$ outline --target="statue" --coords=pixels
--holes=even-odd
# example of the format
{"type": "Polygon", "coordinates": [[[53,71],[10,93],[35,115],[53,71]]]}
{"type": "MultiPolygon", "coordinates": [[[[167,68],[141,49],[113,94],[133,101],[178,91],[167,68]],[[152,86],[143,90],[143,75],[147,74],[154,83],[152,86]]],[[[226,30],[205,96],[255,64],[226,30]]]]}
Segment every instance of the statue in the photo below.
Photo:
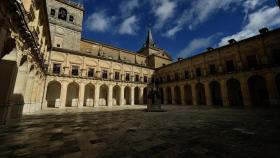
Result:
{"type": "Polygon", "coordinates": [[[147,95],[148,102],[146,111],[149,112],[164,112],[166,111],[161,108],[161,96],[158,85],[158,81],[157,80],[155,81],[154,82],[150,84],[148,91],[148,97],[147,95]]]}

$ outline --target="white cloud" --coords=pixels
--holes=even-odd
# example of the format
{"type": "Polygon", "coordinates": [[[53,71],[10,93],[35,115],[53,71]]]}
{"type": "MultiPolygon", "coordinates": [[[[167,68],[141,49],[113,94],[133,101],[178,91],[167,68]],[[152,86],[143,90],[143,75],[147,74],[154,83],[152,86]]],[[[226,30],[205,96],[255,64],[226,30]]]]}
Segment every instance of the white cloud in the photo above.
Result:
{"type": "Polygon", "coordinates": [[[134,14],[133,16],[126,18],[121,25],[119,31],[120,34],[122,34],[135,35],[137,32],[139,28],[137,22],[138,24],[138,20],[136,16],[134,14]]]}
{"type": "Polygon", "coordinates": [[[130,16],[134,9],[139,8],[140,6],[139,0],[132,0],[128,1],[124,1],[121,3],[120,3],[119,7],[122,17],[126,17],[130,16]]]}
{"type": "Polygon", "coordinates": [[[215,14],[222,10],[227,11],[232,11],[236,9],[236,7],[241,6],[247,15],[248,11],[253,10],[260,6],[265,2],[268,0],[197,0],[192,2],[189,8],[185,9],[179,18],[176,20],[175,25],[174,25],[164,34],[169,35],[168,37],[174,36],[180,31],[186,27],[183,26],[187,25],[190,30],[195,29],[196,26],[200,24],[205,22],[211,18],[213,18],[215,14]]]}
{"type": "Polygon", "coordinates": [[[212,45],[212,44],[217,37],[221,35],[221,33],[217,33],[219,34],[216,34],[206,38],[200,38],[194,39],[182,50],[181,50],[177,56],[178,57],[189,57],[193,56],[195,52],[202,50],[200,49],[205,49],[212,45]]]}
{"type": "Polygon", "coordinates": [[[168,20],[172,17],[174,16],[176,7],[177,7],[177,3],[175,1],[165,0],[156,0],[152,1],[153,8],[153,12],[154,14],[157,18],[155,28],[158,29],[162,28],[167,21],[168,20]]]}
{"type": "Polygon", "coordinates": [[[222,38],[219,44],[221,46],[227,44],[227,41],[231,39],[240,40],[253,36],[258,33],[258,30],[264,27],[274,28],[275,27],[280,25],[280,15],[279,8],[275,6],[276,7],[268,7],[266,6],[248,15],[248,20],[247,24],[243,27],[241,31],[233,35],[232,35],[222,38]]]}
{"type": "Polygon", "coordinates": [[[110,17],[106,15],[105,11],[99,11],[101,12],[97,12],[90,15],[86,21],[86,25],[89,30],[91,31],[100,32],[104,32],[111,28],[112,24],[113,20],[114,22],[114,17],[110,17]]]}

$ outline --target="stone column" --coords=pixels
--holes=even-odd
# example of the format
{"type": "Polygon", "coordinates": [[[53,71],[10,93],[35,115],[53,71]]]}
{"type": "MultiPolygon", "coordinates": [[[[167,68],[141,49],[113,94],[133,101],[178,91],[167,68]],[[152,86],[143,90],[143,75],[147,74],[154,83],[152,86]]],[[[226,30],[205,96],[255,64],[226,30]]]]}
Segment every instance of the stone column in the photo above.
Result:
{"type": "Polygon", "coordinates": [[[46,80],[45,86],[46,87],[42,89],[43,93],[42,91],[43,94],[40,95],[44,98],[40,98],[42,99],[42,109],[47,108],[47,103],[48,105],[46,97],[47,95],[47,91],[49,82],[47,81],[46,80]]]}
{"type": "Polygon", "coordinates": [[[65,108],[66,107],[66,103],[67,91],[68,82],[66,81],[62,81],[61,85],[62,84],[61,90],[60,101],[60,108],[65,108]]]}
{"type": "Polygon", "coordinates": [[[124,104],[124,91],[125,87],[122,85],[119,87],[121,88],[120,97],[120,105],[123,106],[124,104]]]}
{"type": "Polygon", "coordinates": [[[241,89],[243,97],[243,103],[245,107],[251,107],[252,103],[251,101],[249,89],[247,81],[247,77],[241,77],[240,79],[241,89]]]}
{"type": "Polygon", "coordinates": [[[100,86],[101,85],[97,84],[95,86],[95,91],[94,95],[95,93],[94,100],[94,106],[97,107],[99,106],[99,98],[100,90],[100,86]]]}
{"type": "Polygon", "coordinates": [[[211,94],[210,85],[208,81],[204,83],[205,91],[206,105],[212,106],[210,105],[212,105],[212,101],[211,94]]]}
{"type": "Polygon", "coordinates": [[[221,95],[223,103],[223,106],[228,107],[229,106],[228,93],[227,87],[226,84],[226,80],[221,80],[221,95]]]}
{"type": "Polygon", "coordinates": [[[175,92],[175,87],[173,86],[171,86],[171,93],[172,101],[172,105],[176,105],[175,94],[174,90],[175,92]]]}
{"type": "Polygon", "coordinates": [[[276,83],[275,79],[275,75],[273,73],[270,73],[266,74],[266,76],[267,88],[268,92],[271,106],[272,105],[278,105],[280,103],[279,100],[279,96],[276,83]]]}
{"type": "Polygon", "coordinates": [[[194,105],[199,105],[197,103],[197,99],[196,86],[193,82],[191,85],[192,97],[193,106],[194,105]]]}
{"type": "Polygon", "coordinates": [[[112,106],[113,104],[112,100],[113,96],[113,85],[110,84],[109,86],[108,95],[108,99],[107,97],[108,102],[108,106],[112,106]]]}
{"type": "Polygon", "coordinates": [[[85,83],[80,83],[79,92],[79,103],[78,108],[83,108],[84,104],[84,99],[85,87],[85,83]]]}
{"type": "Polygon", "coordinates": [[[24,95],[24,102],[23,113],[28,113],[30,112],[31,100],[32,92],[34,84],[35,77],[36,76],[33,75],[29,76],[26,84],[26,87],[24,95]]]}
{"type": "Polygon", "coordinates": [[[131,91],[130,98],[130,105],[134,105],[134,95],[135,87],[133,86],[131,86],[131,90],[130,93],[131,91]]]}
{"type": "Polygon", "coordinates": [[[143,105],[143,99],[144,87],[140,87],[139,98],[139,104],[142,105],[143,105]]]}
{"type": "Polygon", "coordinates": [[[165,87],[163,87],[164,95],[164,105],[167,105],[168,103],[168,98],[167,93],[168,95],[167,90],[167,88],[165,87]]]}
{"type": "Polygon", "coordinates": [[[186,105],[186,102],[185,99],[186,101],[185,96],[184,85],[180,85],[181,97],[181,103],[182,105],[186,105]]]}

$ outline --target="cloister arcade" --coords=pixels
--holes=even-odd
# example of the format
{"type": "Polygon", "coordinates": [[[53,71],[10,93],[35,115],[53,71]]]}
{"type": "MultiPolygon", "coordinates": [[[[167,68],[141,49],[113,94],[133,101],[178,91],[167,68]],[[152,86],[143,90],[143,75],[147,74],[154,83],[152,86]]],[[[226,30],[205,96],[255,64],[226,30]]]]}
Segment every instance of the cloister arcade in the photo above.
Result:
{"type": "Polygon", "coordinates": [[[227,78],[221,79],[217,79],[201,81],[196,81],[172,83],[168,83],[161,85],[161,88],[164,93],[161,98],[164,104],[183,105],[202,105],[225,106],[243,106],[266,107],[272,105],[278,105],[280,101],[279,97],[280,87],[280,74],[270,73],[265,74],[258,74],[249,76],[238,76],[237,75],[235,79],[234,76],[230,76],[227,78]]]}
{"type": "Polygon", "coordinates": [[[64,79],[54,79],[52,78],[47,81],[45,93],[44,106],[45,108],[49,108],[80,107],[106,106],[134,105],[139,105],[147,103],[147,85],[143,84],[135,85],[136,84],[120,83],[112,82],[108,81],[104,83],[105,82],[97,80],[95,81],[86,80],[84,81],[68,81],[64,79]]]}

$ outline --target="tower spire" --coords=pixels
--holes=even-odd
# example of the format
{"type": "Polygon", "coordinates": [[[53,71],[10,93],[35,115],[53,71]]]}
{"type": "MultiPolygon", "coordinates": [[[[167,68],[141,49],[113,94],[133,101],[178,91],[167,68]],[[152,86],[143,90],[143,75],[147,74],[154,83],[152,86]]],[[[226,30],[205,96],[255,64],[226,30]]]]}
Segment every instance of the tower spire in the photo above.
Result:
{"type": "Polygon", "coordinates": [[[156,45],[154,41],[152,33],[151,26],[149,25],[147,34],[147,38],[145,44],[146,47],[156,47],[156,45]]]}

